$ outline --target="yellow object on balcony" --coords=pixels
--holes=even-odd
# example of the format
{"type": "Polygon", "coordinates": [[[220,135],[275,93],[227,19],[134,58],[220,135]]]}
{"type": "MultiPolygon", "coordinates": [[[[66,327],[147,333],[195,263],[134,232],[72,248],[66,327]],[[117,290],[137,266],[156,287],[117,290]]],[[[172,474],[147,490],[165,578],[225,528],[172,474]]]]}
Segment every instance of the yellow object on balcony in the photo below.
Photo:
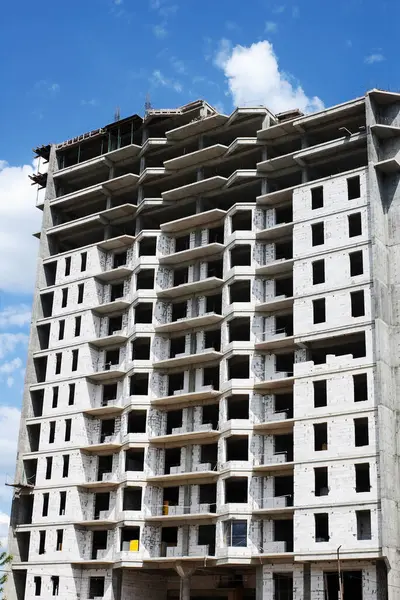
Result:
{"type": "Polygon", "coordinates": [[[163,505],[163,509],[162,514],[164,515],[168,515],[169,513],[169,503],[168,501],[164,501],[163,505]]]}
{"type": "Polygon", "coordinates": [[[129,550],[132,552],[138,552],[139,548],[139,540],[130,540],[129,546],[129,550]]]}

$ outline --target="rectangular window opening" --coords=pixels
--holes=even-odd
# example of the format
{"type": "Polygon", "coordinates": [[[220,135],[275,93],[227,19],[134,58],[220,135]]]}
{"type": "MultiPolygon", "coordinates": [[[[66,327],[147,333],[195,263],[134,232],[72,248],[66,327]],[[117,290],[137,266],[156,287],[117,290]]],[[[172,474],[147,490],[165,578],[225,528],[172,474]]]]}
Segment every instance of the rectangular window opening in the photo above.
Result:
{"type": "Polygon", "coordinates": [[[315,491],[315,496],[324,496],[328,495],[329,491],[328,482],[328,467],[319,467],[314,469],[315,491]]]}
{"type": "Polygon", "coordinates": [[[59,321],[59,327],[58,338],[59,340],[63,340],[64,339],[65,327],[65,321],[64,319],[59,321]]]}
{"type": "Polygon", "coordinates": [[[371,525],[371,510],[362,510],[356,511],[357,531],[357,540],[369,540],[372,538],[371,525]]]}
{"type": "Polygon", "coordinates": [[[311,206],[312,210],[315,210],[323,207],[323,199],[324,201],[323,192],[323,186],[317,186],[319,187],[312,188],[311,191],[311,206]]]}
{"type": "Polygon", "coordinates": [[[370,445],[369,444],[368,417],[358,418],[354,419],[355,446],[358,447],[370,445]]]}
{"type": "Polygon", "coordinates": [[[313,323],[316,324],[322,323],[326,321],[326,309],[325,298],[314,300],[313,301],[313,323]]]}
{"type": "Polygon", "coordinates": [[[353,375],[353,379],[354,401],[357,402],[364,401],[368,400],[368,393],[367,376],[366,372],[361,374],[353,375]]]}
{"type": "Polygon", "coordinates": [[[76,371],[78,367],[78,363],[79,349],[76,349],[72,351],[72,362],[71,369],[72,371],[76,371]]]}
{"type": "Polygon", "coordinates": [[[324,245],[324,224],[325,223],[321,222],[320,223],[316,223],[311,225],[312,239],[312,246],[324,245]]]}
{"type": "Polygon", "coordinates": [[[78,292],[77,303],[79,304],[83,303],[84,293],[84,284],[78,284],[78,292]]]}
{"type": "Polygon", "coordinates": [[[312,264],[312,273],[313,285],[315,285],[320,284],[325,282],[325,262],[322,258],[321,260],[314,261],[312,264]]]}
{"type": "Polygon", "coordinates": [[[356,317],[365,316],[364,292],[364,290],[359,290],[350,293],[351,303],[351,316],[356,317]]]}
{"type": "Polygon", "coordinates": [[[315,525],[315,542],[325,542],[329,541],[329,518],[328,513],[314,513],[315,525]]]}
{"type": "Polygon", "coordinates": [[[317,408],[327,406],[327,380],[319,380],[313,382],[314,402],[314,407],[317,408]]]}
{"type": "Polygon", "coordinates": [[[81,256],[81,269],[80,267],[81,272],[82,272],[86,271],[87,265],[87,252],[82,252],[80,256],[81,256]]]}
{"type": "Polygon", "coordinates": [[[359,198],[361,194],[360,187],[360,176],[355,176],[347,179],[347,184],[348,200],[351,200],[359,198]]]}
{"type": "Polygon", "coordinates": [[[80,316],[76,317],[75,318],[75,328],[74,333],[75,337],[76,337],[80,336],[81,332],[81,323],[82,317],[80,316]]]}
{"type": "Polygon", "coordinates": [[[328,449],[328,442],[327,423],[318,423],[313,425],[314,431],[314,451],[324,451],[328,449]]]}
{"type": "Polygon", "coordinates": [[[355,213],[348,216],[349,237],[354,237],[358,236],[362,234],[362,228],[361,213],[355,213]]]}
{"type": "Polygon", "coordinates": [[[370,479],[370,463],[362,463],[360,464],[354,464],[355,470],[356,493],[370,492],[371,488],[370,479]]]}

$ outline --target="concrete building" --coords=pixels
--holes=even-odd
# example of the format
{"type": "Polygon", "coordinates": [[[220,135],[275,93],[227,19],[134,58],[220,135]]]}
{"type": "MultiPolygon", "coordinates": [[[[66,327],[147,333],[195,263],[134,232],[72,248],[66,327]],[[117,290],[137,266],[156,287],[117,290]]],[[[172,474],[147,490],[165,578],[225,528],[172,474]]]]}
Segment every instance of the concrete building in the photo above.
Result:
{"type": "Polygon", "coordinates": [[[9,544],[14,559],[7,600],[39,599],[168,600],[337,600],[340,582],[343,600],[381,600],[400,598],[399,533],[398,411],[400,320],[400,94],[374,89],[362,97],[308,116],[295,111],[274,115],[265,107],[239,108],[227,117],[202,100],[171,110],[149,110],[143,119],[135,115],[60,144],[37,147],[36,154],[48,162],[48,172],[33,178],[46,194],[39,204],[43,218],[19,444],[9,544]]]}

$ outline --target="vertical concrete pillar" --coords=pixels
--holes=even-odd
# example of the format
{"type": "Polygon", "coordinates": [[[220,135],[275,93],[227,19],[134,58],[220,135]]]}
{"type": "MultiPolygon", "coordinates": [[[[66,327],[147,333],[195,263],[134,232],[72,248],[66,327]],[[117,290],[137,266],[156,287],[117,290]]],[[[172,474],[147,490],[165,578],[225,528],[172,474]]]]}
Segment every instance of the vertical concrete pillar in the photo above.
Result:
{"type": "Polygon", "coordinates": [[[191,579],[190,575],[188,576],[181,577],[180,584],[180,600],[190,600],[190,579],[191,579]]]}
{"type": "Polygon", "coordinates": [[[263,567],[264,566],[260,565],[256,567],[256,593],[255,600],[263,600],[263,567]]]}

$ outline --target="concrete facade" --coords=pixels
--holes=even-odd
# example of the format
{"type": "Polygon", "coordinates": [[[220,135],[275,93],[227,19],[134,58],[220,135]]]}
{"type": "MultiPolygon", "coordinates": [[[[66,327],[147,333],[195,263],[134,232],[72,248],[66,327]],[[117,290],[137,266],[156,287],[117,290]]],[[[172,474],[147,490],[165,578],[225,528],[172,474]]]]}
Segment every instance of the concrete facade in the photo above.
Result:
{"type": "Polygon", "coordinates": [[[266,108],[239,108],[226,117],[201,100],[173,110],[149,110],[143,118],[133,116],[61,144],[37,148],[36,153],[49,163],[47,175],[37,179],[46,192],[38,204],[43,216],[17,462],[9,544],[14,559],[6,597],[10,600],[61,596],[66,599],[233,600],[337,600],[340,581],[344,600],[400,598],[398,509],[398,411],[399,251],[400,95],[374,89],[365,96],[306,117],[297,111],[275,115],[266,108]]]}

